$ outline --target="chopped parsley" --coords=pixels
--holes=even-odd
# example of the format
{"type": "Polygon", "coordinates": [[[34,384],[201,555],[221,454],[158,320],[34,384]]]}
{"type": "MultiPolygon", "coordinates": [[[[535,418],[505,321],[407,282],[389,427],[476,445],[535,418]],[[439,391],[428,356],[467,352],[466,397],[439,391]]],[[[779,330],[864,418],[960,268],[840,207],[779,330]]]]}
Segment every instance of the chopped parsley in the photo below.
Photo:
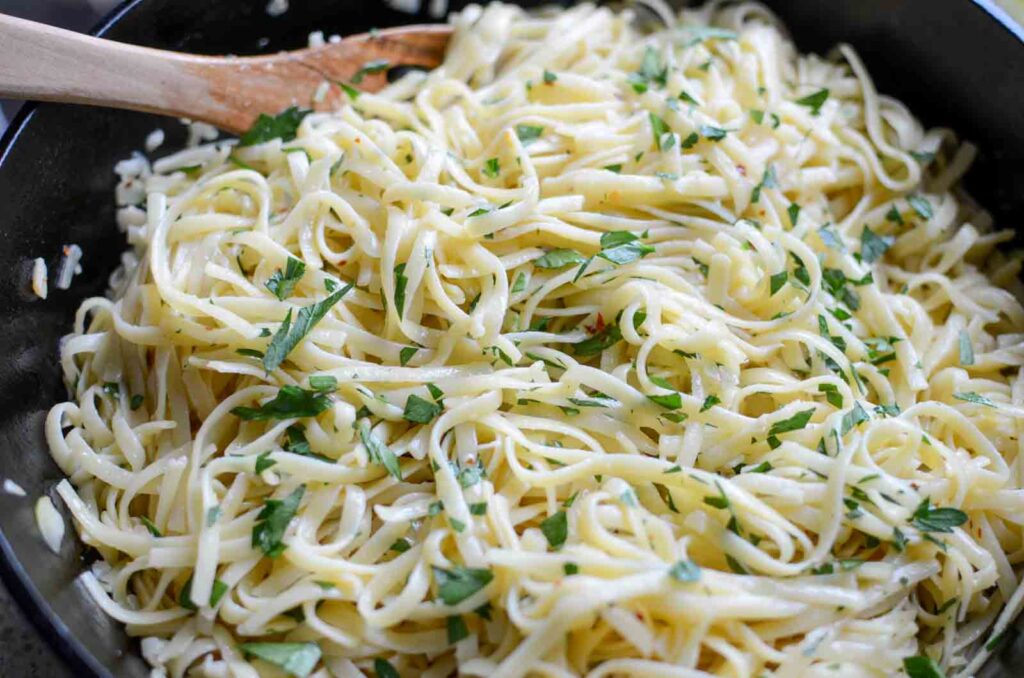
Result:
{"type": "Polygon", "coordinates": [[[361,441],[367,450],[370,461],[384,466],[388,473],[398,480],[402,480],[401,469],[397,457],[387,445],[371,432],[369,422],[365,419],[361,419],[358,428],[361,441]]]}
{"type": "Polygon", "coordinates": [[[255,525],[252,531],[252,538],[251,543],[253,548],[258,548],[266,555],[271,558],[277,558],[287,547],[282,541],[284,533],[292,519],[295,515],[305,492],[305,485],[300,485],[283,500],[268,499],[264,503],[264,507],[257,516],[255,525]]]}
{"type": "Polygon", "coordinates": [[[551,547],[556,549],[562,546],[566,541],[568,532],[567,519],[567,514],[563,511],[559,511],[541,522],[540,528],[551,547]]]}
{"type": "Polygon", "coordinates": [[[366,75],[370,75],[385,72],[390,66],[390,62],[386,59],[377,59],[365,62],[353,76],[350,81],[354,84],[361,84],[366,75]]]}
{"type": "Polygon", "coordinates": [[[328,408],[332,402],[328,397],[318,392],[307,390],[291,385],[286,385],[281,388],[275,397],[256,408],[246,407],[235,407],[230,412],[244,420],[261,420],[284,419],[304,417],[314,417],[328,408]]]}
{"type": "Polygon", "coordinates": [[[550,251],[533,262],[536,267],[546,269],[552,269],[561,268],[568,265],[585,262],[586,258],[576,250],[563,248],[550,250],[550,251]]]}
{"type": "Polygon", "coordinates": [[[312,111],[292,106],[275,116],[271,116],[261,113],[250,129],[241,136],[238,146],[242,147],[254,145],[278,138],[285,142],[295,139],[301,121],[312,111]]]}
{"type": "Polygon", "coordinates": [[[952,533],[954,527],[958,527],[967,522],[969,516],[961,510],[949,507],[930,507],[930,498],[925,498],[915,510],[910,521],[911,525],[923,532],[952,533]]]}
{"type": "Polygon", "coordinates": [[[279,667],[296,678],[304,678],[311,673],[321,658],[321,650],[317,642],[252,642],[240,644],[239,649],[247,656],[255,657],[279,667]]]}
{"type": "Polygon", "coordinates": [[[333,293],[325,299],[300,309],[292,326],[292,308],[288,311],[283,322],[273,337],[263,357],[263,367],[268,372],[275,370],[285,359],[288,355],[339,300],[340,301],[354,285],[350,283],[341,289],[333,293]]]}
{"type": "Polygon", "coordinates": [[[828,89],[821,89],[811,94],[796,100],[797,104],[810,108],[812,115],[816,116],[820,114],[820,109],[828,98],[830,93],[828,89]]]}
{"type": "Polygon", "coordinates": [[[438,585],[438,593],[445,605],[455,605],[470,597],[488,585],[493,579],[493,573],[490,569],[472,568],[461,566],[455,566],[449,569],[432,566],[435,580],[438,585]]]}

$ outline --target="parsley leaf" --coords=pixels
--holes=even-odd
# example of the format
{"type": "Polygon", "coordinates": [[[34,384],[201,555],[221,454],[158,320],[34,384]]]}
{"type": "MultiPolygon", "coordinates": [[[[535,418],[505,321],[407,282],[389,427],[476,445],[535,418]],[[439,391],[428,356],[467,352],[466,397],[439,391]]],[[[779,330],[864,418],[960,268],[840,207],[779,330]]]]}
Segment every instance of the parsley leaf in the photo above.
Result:
{"type": "Polygon", "coordinates": [[[399,355],[400,365],[404,367],[414,355],[418,352],[419,348],[409,346],[411,347],[403,347],[400,351],[399,355]]]}
{"type": "Polygon", "coordinates": [[[497,178],[500,173],[500,161],[496,156],[487,160],[482,170],[482,173],[489,178],[497,178]]]}
{"type": "Polygon", "coordinates": [[[278,138],[285,142],[295,139],[298,128],[304,117],[309,114],[310,110],[292,106],[275,116],[269,116],[261,113],[250,129],[241,137],[238,145],[241,147],[254,145],[278,138]]]}
{"type": "Polygon", "coordinates": [[[788,271],[781,271],[780,273],[774,274],[770,277],[770,293],[772,296],[778,292],[786,283],[788,279],[788,271]]]}
{"type": "Polygon", "coordinates": [[[930,506],[930,498],[925,498],[916,509],[911,519],[911,525],[924,532],[952,533],[954,528],[962,525],[968,521],[968,515],[959,509],[948,507],[939,508],[930,506]]]}
{"type": "Polygon", "coordinates": [[[660,117],[653,113],[648,113],[649,119],[655,146],[661,151],[668,150],[674,143],[675,137],[670,135],[671,130],[666,122],[660,117]]]}
{"type": "Polygon", "coordinates": [[[715,126],[707,125],[701,125],[698,130],[701,136],[715,142],[725,138],[727,134],[727,130],[715,126]]]}
{"type": "Polygon", "coordinates": [[[305,491],[305,485],[300,485],[283,500],[268,499],[264,503],[264,507],[257,516],[255,525],[253,529],[251,543],[253,548],[259,548],[263,553],[272,558],[276,558],[286,549],[286,545],[282,543],[284,533],[297,511],[305,491]]]}
{"type": "Polygon", "coordinates": [[[800,205],[796,203],[791,203],[787,209],[787,212],[791,223],[794,227],[797,223],[801,209],[800,205]]]}
{"type": "Polygon", "coordinates": [[[811,94],[796,100],[797,104],[811,108],[811,113],[815,116],[819,115],[821,107],[829,97],[829,89],[821,89],[811,94]]]}
{"type": "Polygon", "coordinates": [[[394,276],[395,288],[394,295],[396,311],[400,320],[403,316],[405,303],[405,295],[408,279],[404,273],[407,264],[403,263],[398,265],[394,269],[394,276]]]}
{"type": "Polygon", "coordinates": [[[622,265],[634,262],[655,251],[655,248],[639,241],[639,237],[628,231],[605,232],[601,237],[602,250],[596,255],[616,265],[622,265]]]}
{"type": "Polygon", "coordinates": [[[562,546],[566,541],[568,532],[567,521],[567,514],[563,511],[559,511],[541,522],[540,528],[551,547],[556,549],[562,546]]]}
{"type": "Polygon", "coordinates": [[[536,267],[546,269],[555,269],[585,261],[585,257],[575,250],[571,249],[560,248],[549,251],[533,262],[536,267]]]}
{"type": "Polygon", "coordinates": [[[421,424],[428,424],[443,411],[440,405],[426,400],[412,393],[407,399],[403,414],[403,418],[411,422],[421,424]]]}
{"type": "Polygon", "coordinates": [[[235,407],[230,412],[244,420],[260,420],[283,419],[302,417],[314,417],[328,408],[332,402],[327,396],[292,385],[287,385],[282,387],[273,399],[264,403],[257,408],[245,407],[235,407]]]}
{"type": "Polygon", "coordinates": [[[840,429],[840,435],[844,435],[861,423],[867,421],[871,418],[858,401],[855,401],[854,406],[850,411],[843,416],[840,429]]]}
{"type": "Polygon", "coordinates": [[[390,62],[386,59],[377,59],[365,62],[353,76],[350,81],[354,84],[360,84],[366,75],[369,75],[384,72],[389,68],[390,62]]]}
{"type": "Polygon", "coordinates": [[[358,428],[361,441],[367,450],[370,461],[384,466],[388,473],[397,479],[402,481],[402,475],[400,466],[396,456],[389,447],[371,432],[369,422],[365,419],[361,419],[358,428]]]}
{"type": "Polygon", "coordinates": [[[522,271],[520,271],[515,278],[510,290],[510,294],[515,295],[525,290],[527,286],[527,281],[526,274],[522,271]]]}
{"type": "Polygon", "coordinates": [[[895,237],[891,236],[880,236],[876,234],[866,225],[865,225],[861,235],[861,259],[868,264],[873,263],[879,259],[895,243],[895,237]]]}
{"type": "Polygon", "coordinates": [[[254,642],[239,644],[239,648],[245,655],[256,657],[279,667],[296,678],[304,678],[312,672],[321,657],[321,650],[318,644],[314,642],[254,642]]]}
{"type": "Polygon", "coordinates": [[[517,124],[515,128],[518,139],[525,145],[527,145],[539,138],[540,138],[544,130],[545,127],[525,124],[517,124]]]}
{"type": "Polygon", "coordinates": [[[925,198],[915,195],[911,195],[906,199],[914,211],[923,219],[930,219],[933,215],[933,209],[931,203],[925,198]]]}
{"type": "Polygon", "coordinates": [[[458,615],[453,615],[446,618],[447,636],[448,643],[453,645],[456,643],[469,636],[468,628],[463,618],[458,615]]]}
{"type": "Polygon", "coordinates": [[[337,390],[338,386],[338,382],[336,377],[329,375],[314,375],[309,377],[309,384],[312,389],[319,392],[332,392],[337,390]]]}
{"type": "Polygon", "coordinates": [[[341,300],[354,285],[350,283],[323,300],[302,308],[298,312],[294,327],[291,322],[292,310],[290,309],[278,330],[274,335],[263,358],[264,369],[268,372],[275,370],[285,359],[288,355],[337,302],[341,300]]]}
{"type": "Polygon", "coordinates": [[[387,660],[380,658],[374,658],[374,671],[378,678],[401,678],[399,673],[387,660]]]}
{"type": "Polygon", "coordinates": [[[491,582],[494,576],[492,570],[459,566],[448,569],[431,566],[438,585],[438,592],[444,604],[451,606],[456,605],[481,590],[491,582]]]}
{"type": "Polygon", "coordinates": [[[965,328],[959,332],[959,361],[962,366],[969,366],[975,364],[975,360],[973,348],[969,333],[965,328]]]}
{"type": "Polygon", "coordinates": [[[699,581],[701,574],[701,570],[699,566],[691,561],[683,560],[679,560],[667,570],[668,575],[677,581],[687,583],[699,581]]]}
{"type": "Polygon", "coordinates": [[[769,188],[779,188],[779,185],[773,164],[768,166],[764,172],[762,179],[753,190],[750,202],[755,204],[759,202],[762,189],[769,188]]]}
{"type": "Polygon", "coordinates": [[[946,678],[944,673],[934,660],[926,656],[915,656],[911,657],[905,657],[903,661],[903,667],[905,672],[909,678],[946,678]]]}
{"type": "Polygon", "coordinates": [[[818,234],[824,244],[828,247],[844,253],[847,249],[840,236],[832,229],[827,224],[819,229],[818,234]]]}
{"type": "Polygon", "coordinates": [[[954,393],[953,397],[959,400],[990,407],[995,407],[995,404],[990,399],[973,392],[966,392],[964,393],[954,393]]]}
{"type": "Polygon", "coordinates": [[[773,423],[769,430],[768,436],[776,436],[783,433],[804,429],[816,410],[812,408],[801,411],[786,419],[773,423]]]}
{"type": "Polygon", "coordinates": [[[306,268],[304,263],[294,257],[289,256],[287,262],[285,270],[277,269],[273,275],[266,281],[266,286],[281,302],[291,296],[296,285],[302,277],[306,268]]]}
{"type": "Polygon", "coordinates": [[[581,356],[589,356],[598,354],[622,340],[621,330],[617,324],[610,324],[599,332],[588,338],[573,345],[574,354],[581,356]]]}

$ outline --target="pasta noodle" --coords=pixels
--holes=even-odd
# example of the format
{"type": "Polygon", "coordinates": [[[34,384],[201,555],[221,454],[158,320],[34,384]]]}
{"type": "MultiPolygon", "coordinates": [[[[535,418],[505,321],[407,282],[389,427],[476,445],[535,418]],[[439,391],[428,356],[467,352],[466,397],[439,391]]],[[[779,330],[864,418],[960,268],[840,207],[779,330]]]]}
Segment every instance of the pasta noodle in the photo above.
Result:
{"type": "Polygon", "coordinates": [[[68,477],[58,488],[85,542],[102,556],[84,582],[104,610],[137,635],[156,676],[535,676],[885,676],[931,669],[972,676],[1022,605],[1024,383],[1024,311],[1016,297],[1021,259],[958,185],[974,152],[946,130],[925,130],[902,104],[877,92],[853,49],[841,45],[834,60],[800,54],[762,5],[714,3],[678,14],[652,1],[621,12],[588,4],[534,13],[497,3],[452,15],[455,32],[444,64],[431,73],[409,73],[377,95],[348,90],[349,103],[334,113],[284,112],[237,140],[200,143],[151,163],[139,156],[120,165],[119,221],[131,246],[106,298],[85,301],[60,356],[72,398],[52,408],[45,428],[52,455],[68,477]]]}

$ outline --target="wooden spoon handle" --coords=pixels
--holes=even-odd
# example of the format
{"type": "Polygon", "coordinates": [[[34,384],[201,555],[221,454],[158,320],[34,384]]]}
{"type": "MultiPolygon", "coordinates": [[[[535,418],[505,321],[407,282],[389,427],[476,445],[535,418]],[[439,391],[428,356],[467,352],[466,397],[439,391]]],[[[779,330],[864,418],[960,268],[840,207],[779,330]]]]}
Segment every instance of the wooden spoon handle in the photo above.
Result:
{"type": "MultiPolygon", "coordinates": [[[[336,44],[258,57],[204,57],[157,50],[100,39],[0,14],[0,96],[37,100],[88,104],[151,112],[203,121],[235,134],[247,130],[260,113],[275,114],[292,105],[326,110],[344,98],[339,83],[349,79],[368,61],[384,59],[391,65],[436,66],[442,59],[451,28],[447,26],[411,26],[349,37],[336,44]]],[[[387,83],[380,73],[366,76],[359,89],[373,91],[387,83]]]]}
{"type": "Polygon", "coordinates": [[[0,95],[15,98],[99,105],[175,115],[188,115],[191,107],[187,97],[206,90],[205,83],[185,66],[192,57],[104,40],[0,14],[0,95]]]}

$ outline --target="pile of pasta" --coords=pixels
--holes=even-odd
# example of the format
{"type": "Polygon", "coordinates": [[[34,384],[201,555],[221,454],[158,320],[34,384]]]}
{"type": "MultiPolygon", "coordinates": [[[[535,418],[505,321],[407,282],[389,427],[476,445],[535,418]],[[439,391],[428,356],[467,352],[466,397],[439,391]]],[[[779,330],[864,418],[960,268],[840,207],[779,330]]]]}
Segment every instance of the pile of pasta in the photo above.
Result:
{"type": "Polygon", "coordinates": [[[120,164],[119,221],[131,246],[109,296],[84,302],[60,355],[72,397],[51,410],[46,426],[53,457],[68,476],[57,489],[86,543],[101,556],[82,580],[104,610],[137,635],[156,676],[605,676],[970,676],[997,645],[1024,597],[1016,568],[1024,557],[1021,435],[1024,310],[1014,295],[1022,259],[957,185],[974,154],[947,130],[925,130],[900,102],[879,94],[851,47],[828,59],[799,54],[773,16],[760,4],[714,4],[677,14],[652,1],[623,12],[590,5],[531,13],[509,5],[472,6],[451,18],[456,31],[443,65],[429,73],[409,73],[376,95],[338,84],[346,103],[330,114],[294,108],[262,119],[243,138],[197,144],[151,163],[139,156],[120,164]]]}

